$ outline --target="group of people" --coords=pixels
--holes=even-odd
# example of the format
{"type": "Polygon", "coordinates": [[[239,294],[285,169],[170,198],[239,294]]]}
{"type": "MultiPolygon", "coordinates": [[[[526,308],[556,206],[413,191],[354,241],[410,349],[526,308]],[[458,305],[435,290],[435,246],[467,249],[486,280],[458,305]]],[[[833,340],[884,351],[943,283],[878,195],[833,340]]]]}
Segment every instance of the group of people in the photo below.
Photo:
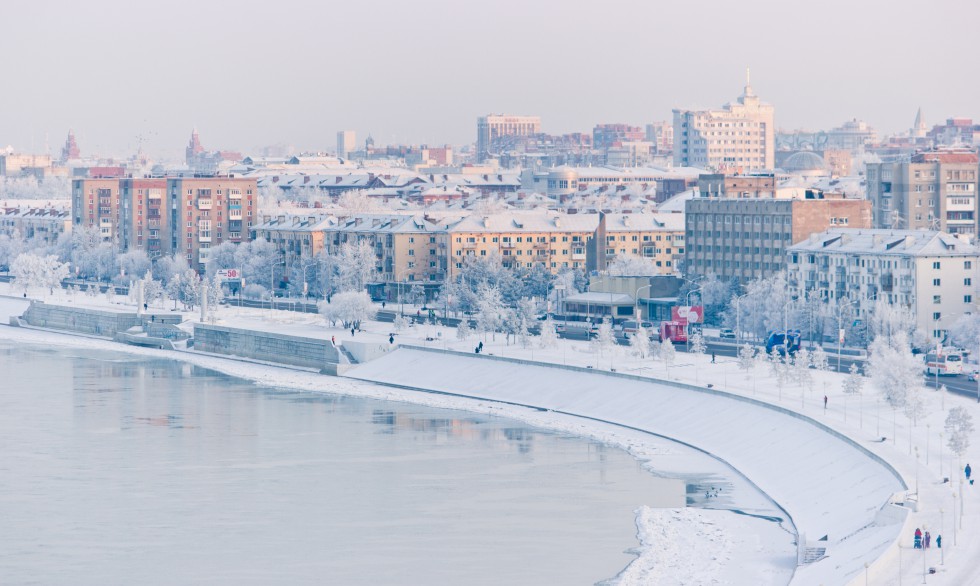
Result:
{"type": "Polygon", "coordinates": [[[483,348],[483,343],[481,340],[478,345],[477,345],[475,349],[475,353],[478,354],[482,352],[483,348]]]}
{"type": "MultiPolygon", "coordinates": [[[[917,549],[929,549],[931,545],[931,536],[929,531],[922,532],[920,528],[915,528],[913,548],[917,549]]],[[[937,534],[936,541],[936,547],[941,548],[942,536],[937,534]]]]}

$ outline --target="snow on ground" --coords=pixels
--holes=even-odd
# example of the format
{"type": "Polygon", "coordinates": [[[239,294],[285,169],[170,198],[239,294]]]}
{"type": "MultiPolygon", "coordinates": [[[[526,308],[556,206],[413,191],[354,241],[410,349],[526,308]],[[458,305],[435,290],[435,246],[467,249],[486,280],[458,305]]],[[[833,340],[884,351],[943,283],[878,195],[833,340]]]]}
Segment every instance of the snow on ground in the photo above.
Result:
{"type": "MultiPolygon", "coordinates": [[[[842,392],[843,375],[816,372],[813,388],[803,389],[793,381],[780,388],[763,364],[746,374],[733,358],[721,358],[713,365],[708,357],[678,353],[676,363],[668,367],[661,361],[631,356],[628,348],[620,347],[613,352],[598,352],[587,342],[561,340],[554,348],[522,347],[501,335],[484,338],[484,354],[580,366],[706,385],[799,412],[851,438],[898,469],[912,493],[918,484],[919,509],[909,517],[896,549],[894,531],[868,531],[847,541],[861,541],[861,549],[891,548],[868,569],[869,584],[895,584],[901,576],[906,583],[922,582],[923,561],[939,573],[928,576],[928,584],[980,584],[974,561],[980,554],[980,499],[976,488],[967,484],[960,487],[960,467],[940,440],[947,408],[964,405],[980,422],[980,407],[970,399],[928,391],[926,395],[927,414],[912,427],[902,414],[887,407],[871,384],[866,384],[861,395],[849,397],[842,392]],[[939,549],[911,550],[913,528],[924,527],[944,537],[941,565],[939,549]],[[955,546],[952,524],[960,517],[955,546]],[[829,398],[827,410],[822,405],[824,394],[829,398]],[[943,476],[952,478],[952,483],[942,483],[943,476]]],[[[155,357],[167,356],[272,385],[466,409],[517,418],[536,424],[602,438],[632,449],[633,453],[657,452],[649,435],[620,429],[612,433],[607,426],[552,412],[537,412],[486,401],[458,399],[316,375],[311,373],[187,353],[125,347],[109,342],[13,328],[0,328],[0,336],[31,342],[108,348],[155,357]]],[[[237,327],[273,328],[281,333],[350,339],[350,331],[328,327],[316,316],[222,306],[216,323],[237,327]]],[[[456,340],[456,329],[419,324],[395,333],[396,342],[472,353],[478,339],[456,340]]],[[[393,324],[367,321],[364,332],[356,333],[356,341],[386,343],[393,324]]],[[[686,549],[670,546],[665,558],[680,564],[689,559],[708,564],[711,553],[702,548],[686,549]]],[[[8,315],[19,315],[25,307],[22,299],[0,299],[0,321],[6,324],[8,315]]],[[[697,535],[699,522],[712,522],[713,511],[690,510],[700,521],[689,523],[691,535],[697,535]]],[[[980,430],[962,462],[980,461],[980,430]]],[[[134,307],[121,297],[113,304],[99,298],[86,298],[85,304],[134,307]]],[[[834,563],[863,564],[861,559],[830,559],[834,563]]],[[[863,572],[851,575],[853,584],[864,584],[863,572]]],[[[56,292],[54,302],[68,303],[67,294],[56,292]]],[[[745,466],[735,457],[730,464],[745,473],[745,466]]],[[[162,304],[151,311],[170,310],[172,304],[162,304]]],[[[187,318],[197,320],[196,312],[187,312],[187,318]]],[[[796,580],[801,582],[807,572],[799,572],[796,580]]],[[[722,584],[733,576],[723,572],[722,584]]],[[[757,425],[750,421],[739,421],[739,425],[757,425]]],[[[769,476],[786,472],[770,469],[769,476]]],[[[437,370],[434,362],[426,369],[437,370]]]]}

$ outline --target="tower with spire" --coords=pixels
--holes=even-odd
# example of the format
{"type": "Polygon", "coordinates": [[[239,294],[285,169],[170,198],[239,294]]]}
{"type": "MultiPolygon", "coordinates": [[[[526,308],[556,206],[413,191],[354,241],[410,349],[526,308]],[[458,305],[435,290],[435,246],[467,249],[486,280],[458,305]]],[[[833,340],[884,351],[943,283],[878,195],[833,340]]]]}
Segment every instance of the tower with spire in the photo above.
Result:
{"type": "Polygon", "coordinates": [[[925,138],[927,133],[927,128],[925,123],[922,118],[922,110],[919,106],[912,129],[910,131],[910,136],[913,138],[925,138]]]}
{"type": "Polygon", "coordinates": [[[64,163],[70,160],[80,159],[80,150],[77,145],[75,136],[70,128],[64,147],[63,145],[61,152],[60,162],[64,163]]]}
{"type": "Polygon", "coordinates": [[[199,155],[205,151],[200,141],[198,132],[196,128],[193,128],[190,140],[185,150],[185,159],[188,166],[193,168],[199,155]]]}

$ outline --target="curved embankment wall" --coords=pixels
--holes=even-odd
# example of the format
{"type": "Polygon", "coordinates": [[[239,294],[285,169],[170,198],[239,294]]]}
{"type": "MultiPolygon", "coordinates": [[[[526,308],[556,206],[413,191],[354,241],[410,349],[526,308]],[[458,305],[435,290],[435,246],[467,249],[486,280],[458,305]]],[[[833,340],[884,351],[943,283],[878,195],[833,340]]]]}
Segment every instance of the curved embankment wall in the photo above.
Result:
{"type": "Polygon", "coordinates": [[[525,361],[413,347],[403,347],[372,362],[357,366],[345,376],[367,381],[488,400],[519,404],[595,419],[642,430],[695,446],[726,462],[757,485],[789,514],[799,533],[811,541],[827,534],[827,558],[797,569],[793,584],[844,584],[864,575],[866,561],[869,565],[891,549],[907,515],[888,504],[895,494],[908,488],[898,473],[887,463],[852,440],[806,416],[759,401],[699,387],[641,377],[525,361]]]}

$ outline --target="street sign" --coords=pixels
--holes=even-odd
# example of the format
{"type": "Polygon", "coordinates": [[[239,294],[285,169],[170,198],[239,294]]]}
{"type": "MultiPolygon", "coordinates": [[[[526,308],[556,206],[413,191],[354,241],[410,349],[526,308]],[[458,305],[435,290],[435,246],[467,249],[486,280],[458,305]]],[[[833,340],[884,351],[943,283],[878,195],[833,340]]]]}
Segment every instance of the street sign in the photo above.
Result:
{"type": "Polygon", "coordinates": [[[216,271],[216,275],[220,278],[224,279],[233,280],[241,278],[239,269],[220,269],[216,271]]]}
{"type": "Polygon", "coordinates": [[[701,322],[703,311],[702,306],[674,306],[672,309],[672,320],[683,324],[688,323],[692,324],[701,322]]]}
{"type": "Polygon", "coordinates": [[[845,340],[845,330],[840,328],[839,333],[839,344],[843,344],[845,340]]]}

